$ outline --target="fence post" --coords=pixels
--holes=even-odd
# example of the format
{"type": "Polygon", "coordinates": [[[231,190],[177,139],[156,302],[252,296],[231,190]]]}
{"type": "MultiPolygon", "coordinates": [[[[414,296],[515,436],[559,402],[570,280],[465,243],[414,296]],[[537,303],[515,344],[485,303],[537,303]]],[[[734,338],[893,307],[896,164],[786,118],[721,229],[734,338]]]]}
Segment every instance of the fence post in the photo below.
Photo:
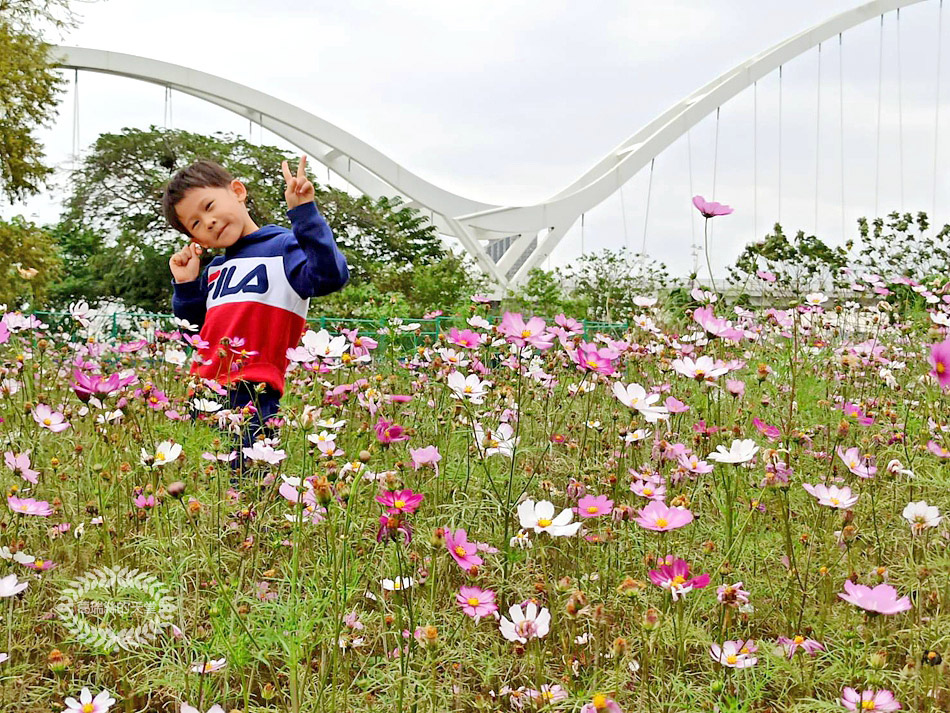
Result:
{"type": "Polygon", "coordinates": [[[113,311],[112,318],[111,337],[114,339],[117,335],[117,313],[113,311]]]}
{"type": "Polygon", "coordinates": [[[320,328],[322,331],[325,327],[325,321],[326,317],[321,315],[320,320],[320,328]]]}

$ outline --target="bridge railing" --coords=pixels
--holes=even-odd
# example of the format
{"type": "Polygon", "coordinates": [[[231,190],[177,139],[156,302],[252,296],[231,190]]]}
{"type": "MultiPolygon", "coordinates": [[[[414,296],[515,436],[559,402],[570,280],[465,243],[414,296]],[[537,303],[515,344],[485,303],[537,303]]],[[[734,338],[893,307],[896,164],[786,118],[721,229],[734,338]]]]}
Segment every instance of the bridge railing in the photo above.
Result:
{"type": "MultiPolygon", "coordinates": [[[[402,347],[420,346],[428,338],[434,341],[441,334],[448,334],[454,326],[460,329],[469,328],[465,318],[457,316],[441,316],[429,318],[412,318],[402,317],[371,319],[345,318],[329,316],[307,318],[307,327],[316,330],[324,329],[333,333],[340,333],[344,330],[356,330],[359,334],[379,341],[382,348],[393,340],[402,347]]],[[[155,330],[172,331],[176,328],[171,314],[138,312],[113,312],[92,317],[91,331],[101,338],[112,340],[127,339],[140,335],[154,337],[155,330]]],[[[33,311],[33,315],[47,325],[50,332],[68,335],[71,339],[82,338],[88,333],[69,312],[47,311],[33,311]]],[[[628,322],[606,322],[582,320],[585,340],[599,333],[618,336],[626,332],[629,326],[628,322]]],[[[494,325],[500,322],[502,317],[488,315],[487,320],[494,325]]]]}

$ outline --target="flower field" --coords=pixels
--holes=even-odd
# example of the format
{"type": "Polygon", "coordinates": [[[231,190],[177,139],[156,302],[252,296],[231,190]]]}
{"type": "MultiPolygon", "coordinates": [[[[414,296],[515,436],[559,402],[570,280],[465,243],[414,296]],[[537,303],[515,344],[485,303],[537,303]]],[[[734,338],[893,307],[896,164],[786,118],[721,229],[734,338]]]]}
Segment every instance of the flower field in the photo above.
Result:
{"type": "MultiPolygon", "coordinates": [[[[493,318],[482,299],[433,340],[402,324],[375,338],[352,331],[310,331],[293,351],[280,413],[267,437],[244,449],[234,439],[249,411],[230,412],[224,388],[188,375],[197,336],[180,323],[105,342],[83,337],[84,314],[77,309],[70,336],[32,316],[7,312],[0,323],[0,453],[6,508],[0,520],[0,709],[23,711],[480,711],[950,711],[950,537],[944,515],[950,506],[949,296],[912,283],[929,308],[909,317],[883,301],[862,305],[817,294],[784,309],[725,306],[714,294],[695,289],[687,311],[644,296],[626,331],[599,333],[564,315],[549,319],[509,313],[493,318]]],[[[249,357],[235,334],[227,349],[236,362],[249,357]]]]}

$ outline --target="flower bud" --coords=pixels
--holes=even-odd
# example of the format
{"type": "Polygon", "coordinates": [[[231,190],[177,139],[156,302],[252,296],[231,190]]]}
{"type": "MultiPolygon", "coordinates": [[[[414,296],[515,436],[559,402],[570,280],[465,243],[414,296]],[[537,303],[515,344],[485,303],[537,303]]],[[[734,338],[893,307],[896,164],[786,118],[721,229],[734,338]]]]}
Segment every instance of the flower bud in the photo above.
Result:
{"type": "Polygon", "coordinates": [[[645,630],[651,631],[656,629],[659,625],[662,615],[660,611],[653,607],[649,607],[644,613],[642,619],[642,625],[645,630]]]}
{"type": "Polygon", "coordinates": [[[168,486],[167,489],[168,494],[177,499],[181,499],[185,491],[186,487],[185,483],[181,481],[175,481],[168,486]]]}

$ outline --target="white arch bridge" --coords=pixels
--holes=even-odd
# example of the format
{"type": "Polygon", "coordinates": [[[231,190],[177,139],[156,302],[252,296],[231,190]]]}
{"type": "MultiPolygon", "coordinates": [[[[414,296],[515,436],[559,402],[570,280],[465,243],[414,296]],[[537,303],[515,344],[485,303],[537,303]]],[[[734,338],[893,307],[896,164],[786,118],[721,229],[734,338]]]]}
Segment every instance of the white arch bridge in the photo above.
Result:
{"type": "MultiPolygon", "coordinates": [[[[546,259],[583,215],[615,193],[647,165],[651,166],[655,158],[705,117],[715,113],[726,102],[771,73],[780,72],[784,64],[831,39],[871,19],[882,18],[887,14],[926,0],[873,0],[833,17],[760,53],[693,92],[633,134],[561,191],[539,204],[523,206],[492,205],[460,196],[429,183],[348,132],[315,115],[252,88],[182,66],[131,55],[77,47],[52,47],[56,64],[64,68],[110,74],[157,84],[213,103],[246,118],[286,140],[370,197],[397,196],[430,215],[440,233],[456,238],[501,290],[523,283],[529,271],[546,259]]],[[[938,51],[937,73],[938,83],[936,130],[939,126],[939,83],[940,63],[938,51]]]]}

